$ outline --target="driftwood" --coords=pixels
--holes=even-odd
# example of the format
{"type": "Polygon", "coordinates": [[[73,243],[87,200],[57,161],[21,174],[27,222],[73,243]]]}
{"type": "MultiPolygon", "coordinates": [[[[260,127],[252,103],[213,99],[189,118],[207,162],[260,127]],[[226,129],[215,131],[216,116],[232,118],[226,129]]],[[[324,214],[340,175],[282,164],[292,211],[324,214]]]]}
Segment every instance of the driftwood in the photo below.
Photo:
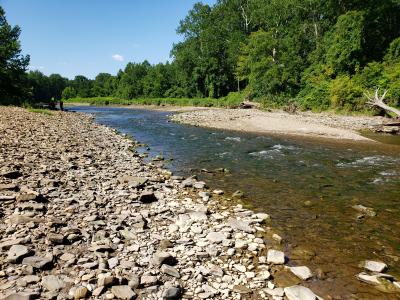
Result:
{"type": "Polygon", "coordinates": [[[388,105],[384,102],[384,99],[386,95],[388,90],[384,90],[384,92],[380,97],[379,94],[379,88],[377,88],[376,87],[375,92],[373,97],[369,92],[364,93],[364,94],[368,99],[369,101],[366,103],[370,105],[379,107],[387,111],[389,111],[395,114],[399,117],[400,117],[400,110],[395,108],[388,105]]]}

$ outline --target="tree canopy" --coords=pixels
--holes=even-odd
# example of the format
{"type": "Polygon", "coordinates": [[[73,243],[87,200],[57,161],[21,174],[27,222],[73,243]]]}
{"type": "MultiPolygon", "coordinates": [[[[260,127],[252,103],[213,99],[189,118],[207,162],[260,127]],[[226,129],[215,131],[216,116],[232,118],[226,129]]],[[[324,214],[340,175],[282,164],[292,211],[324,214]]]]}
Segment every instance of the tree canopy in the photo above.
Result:
{"type": "MultiPolygon", "coordinates": [[[[129,63],[115,75],[100,73],[92,80],[78,74],[72,81],[57,75],[45,76],[37,72],[29,72],[28,77],[33,99],[84,97],[100,97],[111,96],[126,99],[149,97],[202,97],[219,98],[234,93],[235,96],[262,102],[272,106],[281,106],[294,103],[303,108],[319,110],[332,108],[350,110],[359,110],[366,107],[363,92],[376,86],[389,89],[388,97],[393,105],[400,105],[400,2],[396,0],[350,0],[346,1],[331,0],[220,0],[213,6],[196,3],[184,19],[179,22],[177,32],[183,39],[172,46],[170,62],[153,65],[146,61],[129,63]]],[[[18,40],[19,29],[7,26],[2,12],[2,38],[8,31],[10,54],[7,62],[10,67],[18,62],[21,77],[29,57],[21,57],[18,40]]],[[[2,89],[13,90],[12,85],[2,85],[2,89]]],[[[6,70],[2,61],[1,69],[6,70]]],[[[6,51],[3,45],[0,51],[6,51]]]]}
{"type": "Polygon", "coordinates": [[[0,103],[18,103],[28,96],[28,87],[26,84],[26,80],[25,73],[29,64],[29,56],[25,56],[21,54],[21,49],[19,39],[20,29],[17,25],[13,27],[9,25],[6,19],[4,10],[0,7],[0,103]]]}

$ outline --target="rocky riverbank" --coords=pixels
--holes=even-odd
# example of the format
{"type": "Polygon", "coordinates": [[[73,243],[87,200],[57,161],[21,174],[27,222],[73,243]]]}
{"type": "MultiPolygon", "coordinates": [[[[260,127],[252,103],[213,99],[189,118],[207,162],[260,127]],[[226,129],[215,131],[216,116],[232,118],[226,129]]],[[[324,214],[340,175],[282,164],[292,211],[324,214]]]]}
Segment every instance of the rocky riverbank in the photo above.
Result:
{"type": "Polygon", "coordinates": [[[324,113],[300,112],[293,114],[282,111],[262,111],[254,109],[205,109],[178,113],[172,116],[172,120],[181,123],[205,127],[240,131],[247,132],[268,133],[310,137],[371,142],[371,140],[360,135],[359,131],[367,130],[376,131],[376,128],[388,120],[382,117],[354,116],[347,116],[324,113]]]}
{"type": "MultiPolygon", "coordinates": [[[[192,178],[181,178],[162,168],[158,161],[146,162],[135,150],[137,143],[118,134],[112,129],[95,124],[88,116],[72,113],[54,112],[50,115],[30,113],[23,109],[0,107],[0,205],[1,220],[0,227],[0,299],[181,299],[294,299],[319,299],[308,287],[310,281],[319,280],[321,274],[304,266],[288,266],[289,259],[282,251],[282,238],[268,226],[269,216],[264,213],[253,213],[219,190],[209,190],[205,183],[192,178]]],[[[368,273],[359,274],[360,280],[380,286],[383,279],[392,292],[400,285],[382,272],[386,265],[368,261],[363,267],[368,273]]]]}
{"type": "MultiPolygon", "coordinates": [[[[285,268],[284,264],[287,259],[279,249],[279,239],[266,238],[273,233],[266,226],[269,216],[265,214],[256,214],[238,205],[229,205],[221,191],[208,191],[204,183],[191,178],[184,179],[143,160],[135,151],[136,143],[119,135],[113,130],[96,124],[87,116],[71,113],[54,112],[50,115],[30,113],[23,109],[0,107],[0,130],[2,134],[0,158],[0,198],[2,219],[0,227],[1,266],[0,271],[0,299],[78,299],[82,298],[101,299],[177,299],[181,298],[210,299],[269,298],[282,299],[285,293],[289,299],[316,299],[314,293],[302,285],[277,287],[272,280],[274,273],[285,268]]],[[[299,277],[305,279],[313,275],[307,267],[291,269],[299,277]]]]}

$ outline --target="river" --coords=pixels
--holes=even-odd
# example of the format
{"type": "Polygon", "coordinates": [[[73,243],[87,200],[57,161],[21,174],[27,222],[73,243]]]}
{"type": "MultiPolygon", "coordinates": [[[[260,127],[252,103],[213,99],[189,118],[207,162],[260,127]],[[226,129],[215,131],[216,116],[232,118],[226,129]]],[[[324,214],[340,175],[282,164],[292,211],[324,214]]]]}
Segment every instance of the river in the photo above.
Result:
{"type": "Polygon", "coordinates": [[[116,129],[149,146],[150,150],[140,149],[151,156],[162,155],[166,158],[164,165],[176,174],[188,175],[195,174],[206,181],[210,187],[224,189],[227,195],[239,189],[245,193],[244,202],[255,210],[266,212],[271,215],[271,226],[284,238],[283,246],[290,259],[289,265],[308,265],[320,277],[305,284],[318,294],[329,295],[342,299],[399,299],[399,294],[385,294],[366,284],[359,282],[354,276],[363,270],[357,265],[364,259],[381,260],[389,265],[388,273],[400,278],[400,146],[396,145],[347,143],[322,140],[242,133],[193,127],[169,122],[167,112],[123,108],[82,106],[69,108],[74,111],[93,114],[98,122],[116,129]],[[358,212],[351,207],[358,204],[373,208],[378,214],[374,217],[358,217],[358,212]],[[204,172],[204,170],[216,170],[225,167],[229,172],[204,172]]]}

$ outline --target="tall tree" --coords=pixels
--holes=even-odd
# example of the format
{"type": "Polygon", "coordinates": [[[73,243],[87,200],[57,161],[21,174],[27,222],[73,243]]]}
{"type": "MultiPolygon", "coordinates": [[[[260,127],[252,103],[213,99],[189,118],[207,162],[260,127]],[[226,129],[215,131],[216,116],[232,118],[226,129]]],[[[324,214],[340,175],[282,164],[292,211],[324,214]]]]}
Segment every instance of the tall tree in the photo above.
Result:
{"type": "Polygon", "coordinates": [[[20,29],[17,25],[13,27],[9,25],[6,19],[4,10],[0,6],[0,103],[19,103],[25,99],[28,94],[28,90],[26,82],[26,77],[25,73],[29,64],[29,56],[21,55],[21,49],[19,39],[20,29]]]}

